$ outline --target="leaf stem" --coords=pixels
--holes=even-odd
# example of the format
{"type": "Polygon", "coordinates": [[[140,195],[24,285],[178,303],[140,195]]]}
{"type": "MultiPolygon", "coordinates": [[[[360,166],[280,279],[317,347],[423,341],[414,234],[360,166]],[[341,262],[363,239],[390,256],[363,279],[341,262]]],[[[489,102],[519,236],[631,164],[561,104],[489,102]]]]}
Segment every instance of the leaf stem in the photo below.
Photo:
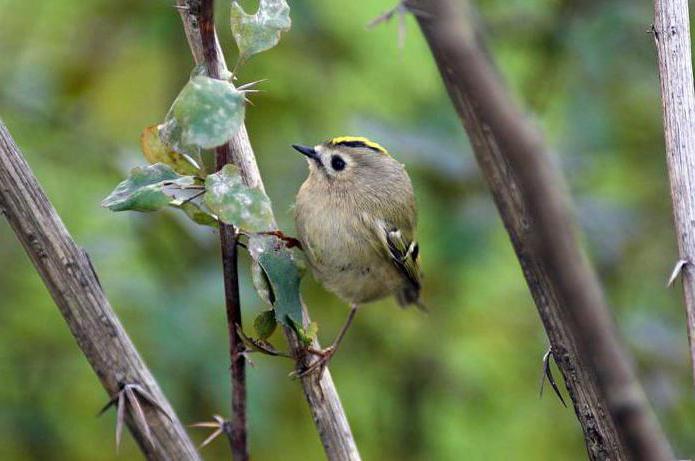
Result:
{"type": "MultiPolygon", "coordinates": [[[[247,461],[249,457],[247,438],[245,359],[243,355],[244,345],[236,330],[236,325],[242,325],[239,295],[238,271],[237,262],[237,241],[238,235],[234,227],[220,222],[220,235],[223,271],[225,299],[229,341],[229,350],[231,365],[230,369],[232,388],[232,414],[230,428],[225,431],[230,443],[234,461],[247,461]]],[[[207,68],[208,74],[211,78],[220,78],[220,58],[218,51],[214,23],[214,0],[202,0],[200,4],[199,24],[205,64],[207,68]]],[[[215,149],[216,163],[217,172],[227,163],[231,163],[230,147],[227,143],[215,149]]]]}

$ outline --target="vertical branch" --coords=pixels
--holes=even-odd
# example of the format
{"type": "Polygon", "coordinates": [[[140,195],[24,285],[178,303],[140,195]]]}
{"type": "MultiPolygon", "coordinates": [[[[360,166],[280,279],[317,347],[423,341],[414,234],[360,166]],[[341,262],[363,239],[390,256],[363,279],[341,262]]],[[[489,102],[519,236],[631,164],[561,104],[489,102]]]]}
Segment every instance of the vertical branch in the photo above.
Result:
{"type": "MultiPolygon", "coordinates": [[[[223,272],[225,300],[229,341],[230,369],[232,392],[232,413],[230,426],[226,432],[230,442],[234,461],[245,461],[249,460],[246,408],[246,391],[245,358],[241,353],[244,347],[243,343],[237,332],[236,326],[242,324],[239,294],[237,255],[237,234],[233,226],[221,222],[219,226],[223,272]]],[[[221,75],[217,42],[214,23],[214,0],[202,0],[200,4],[199,26],[204,59],[208,74],[212,78],[220,79],[221,75]]],[[[227,143],[215,149],[216,170],[223,168],[226,164],[231,162],[230,145],[227,143]]]]}
{"type": "Polygon", "coordinates": [[[655,0],[655,22],[652,30],[657,49],[666,147],[666,154],[671,190],[679,254],[680,260],[685,262],[682,268],[682,277],[686,312],[687,328],[693,372],[695,373],[695,159],[695,95],[693,77],[688,4],[688,0],[655,0]]]}
{"type": "MultiPolygon", "coordinates": [[[[320,379],[314,374],[302,378],[301,383],[328,461],[357,461],[361,459],[342,405],[330,372],[327,368],[320,379]]],[[[211,66],[217,66],[218,75],[223,75],[228,71],[211,21],[201,21],[201,14],[206,0],[177,0],[177,5],[183,22],[184,30],[196,64],[207,63],[209,71],[211,66]],[[213,39],[203,39],[203,34],[208,38],[211,30],[213,39]],[[215,58],[211,57],[214,49],[215,58]]],[[[228,159],[239,168],[242,179],[246,185],[264,190],[264,186],[244,124],[229,143],[228,159]]],[[[294,357],[303,357],[303,348],[291,328],[283,328],[294,357]]],[[[306,306],[304,306],[305,327],[310,321],[306,306]]],[[[321,349],[316,339],[311,347],[321,349]]],[[[311,353],[301,360],[311,360],[311,353]]]]}
{"type": "Polygon", "coordinates": [[[621,346],[600,286],[577,241],[569,209],[571,203],[560,174],[552,165],[545,146],[537,132],[529,125],[510,99],[499,77],[488,59],[474,25],[460,4],[451,0],[406,0],[405,5],[413,11],[432,52],[452,101],[469,135],[477,159],[490,188],[521,265],[552,345],[554,355],[562,372],[585,436],[590,459],[616,459],[661,460],[673,459],[668,443],[652,415],[627,355],[621,346]]]}
{"type": "Polygon", "coordinates": [[[125,331],[107,299],[86,252],[75,243],[35,178],[29,166],[0,119],[0,211],[7,219],[40,275],[68,325],[79,346],[110,396],[115,397],[126,384],[139,384],[167,414],[144,402],[142,408],[146,416],[147,428],[136,418],[126,418],[129,428],[148,460],[201,460],[175,413],[125,331]],[[148,442],[148,432],[154,443],[148,442]]]}

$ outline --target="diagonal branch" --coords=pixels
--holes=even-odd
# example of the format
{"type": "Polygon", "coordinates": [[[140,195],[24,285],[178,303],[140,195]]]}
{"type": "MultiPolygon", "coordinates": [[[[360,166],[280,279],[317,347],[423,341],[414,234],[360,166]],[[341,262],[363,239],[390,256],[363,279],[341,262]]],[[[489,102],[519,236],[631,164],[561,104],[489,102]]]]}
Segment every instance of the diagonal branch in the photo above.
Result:
{"type": "Polygon", "coordinates": [[[660,460],[673,459],[669,445],[652,415],[627,355],[621,346],[600,286],[578,243],[569,210],[571,202],[560,174],[553,166],[539,134],[530,126],[511,100],[485,52],[474,25],[461,4],[452,0],[407,0],[407,6],[427,13],[416,18],[432,52],[452,101],[469,135],[477,160],[486,179],[513,245],[552,346],[552,350],[574,404],[575,411],[584,433],[590,459],[631,459],[660,460]]]}
{"type": "MultiPolygon", "coordinates": [[[[695,94],[693,78],[688,0],[655,0],[655,20],[652,32],[656,43],[660,78],[667,160],[680,261],[677,265],[681,270],[686,311],[687,327],[693,371],[695,374],[695,269],[693,265],[695,261],[695,94]]],[[[673,278],[679,274],[675,269],[673,278]]]]}
{"type": "Polygon", "coordinates": [[[86,252],[75,243],[44,193],[3,123],[0,120],[0,211],[4,214],[46,285],[80,347],[110,396],[116,396],[127,384],[139,384],[157,405],[142,405],[143,418],[126,417],[129,428],[148,460],[200,459],[186,432],[110,306],[86,252]]]}
{"type": "MultiPolygon", "coordinates": [[[[315,374],[300,379],[327,457],[331,461],[356,461],[361,459],[348,422],[330,373],[328,369],[319,380],[315,374]]],[[[196,64],[216,62],[218,75],[224,75],[228,72],[219,44],[215,38],[216,45],[213,52],[212,47],[206,47],[201,36],[200,0],[177,0],[177,7],[180,13],[190,48],[196,64]],[[210,57],[214,51],[215,58],[210,57]]],[[[230,143],[230,161],[239,167],[242,179],[249,186],[264,189],[263,184],[245,126],[242,126],[230,143]]],[[[283,328],[294,357],[303,357],[303,349],[295,333],[289,328],[283,328]]],[[[309,316],[305,306],[304,318],[307,326],[309,322],[309,316]]],[[[301,360],[317,360],[309,354],[301,360]]],[[[314,340],[313,347],[320,349],[318,342],[314,340]]]]}

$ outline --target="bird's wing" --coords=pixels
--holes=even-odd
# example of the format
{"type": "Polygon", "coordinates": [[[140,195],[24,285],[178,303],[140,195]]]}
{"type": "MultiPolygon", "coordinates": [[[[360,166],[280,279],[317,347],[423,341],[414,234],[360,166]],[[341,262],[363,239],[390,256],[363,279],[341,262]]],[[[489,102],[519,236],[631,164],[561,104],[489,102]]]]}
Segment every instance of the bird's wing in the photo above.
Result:
{"type": "Polygon", "coordinates": [[[395,267],[401,274],[405,282],[403,290],[395,294],[400,305],[415,304],[423,308],[419,300],[419,296],[421,285],[421,274],[418,261],[419,253],[419,248],[418,244],[411,236],[412,232],[411,227],[407,225],[402,228],[392,225],[383,221],[378,221],[376,227],[376,231],[387,256],[395,267]]]}
{"type": "Polygon", "coordinates": [[[389,256],[392,260],[394,265],[418,291],[420,288],[420,271],[418,262],[419,250],[418,243],[414,240],[408,239],[400,229],[394,227],[390,229],[384,229],[385,235],[385,240],[389,256]]]}

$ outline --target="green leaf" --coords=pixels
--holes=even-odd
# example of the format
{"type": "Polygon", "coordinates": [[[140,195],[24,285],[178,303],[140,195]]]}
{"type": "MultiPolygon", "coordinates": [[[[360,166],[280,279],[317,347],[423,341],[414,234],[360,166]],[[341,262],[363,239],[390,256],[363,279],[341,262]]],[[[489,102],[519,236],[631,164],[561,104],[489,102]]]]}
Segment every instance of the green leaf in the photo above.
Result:
{"type": "Polygon", "coordinates": [[[219,223],[215,216],[214,216],[205,210],[199,205],[192,201],[186,201],[178,200],[171,203],[171,205],[182,210],[192,221],[198,224],[214,227],[218,227],[219,223]]]}
{"type": "Polygon", "coordinates": [[[208,176],[205,181],[206,192],[204,201],[211,211],[217,215],[220,220],[227,224],[231,224],[248,232],[256,232],[269,230],[273,223],[273,216],[270,201],[266,194],[258,188],[250,188],[243,183],[237,167],[233,165],[225,165],[219,172],[208,176]]]}
{"type": "Polygon", "coordinates": [[[197,155],[199,149],[210,149],[221,145],[229,141],[236,133],[243,123],[245,110],[243,93],[237,90],[228,82],[201,75],[193,76],[184,87],[172,105],[160,131],[160,135],[165,143],[177,152],[192,155],[197,155]]]}
{"type": "Polygon", "coordinates": [[[264,271],[270,283],[275,299],[273,304],[276,319],[280,324],[291,327],[295,324],[303,325],[303,312],[299,293],[300,281],[300,272],[289,250],[285,248],[284,243],[273,237],[256,235],[249,238],[249,251],[253,259],[257,261],[264,271]]]}
{"type": "Polygon", "coordinates": [[[183,181],[187,182],[192,181],[192,178],[179,175],[166,165],[159,163],[145,167],[137,167],[131,170],[127,178],[118,185],[111,194],[102,201],[101,205],[113,211],[133,210],[147,212],[157,210],[167,205],[172,201],[172,197],[163,191],[165,186],[183,181]]]}
{"type": "Polygon", "coordinates": [[[185,175],[197,175],[201,174],[201,169],[197,162],[188,155],[174,151],[161,140],[159,132],[159,126],[153,125],[144,129],[140,137],[141,149],[144,156],[150,164],[162,163],[168,165],[176,172],[185,175]]]}
{"type": "Polygon", "coordinates": [[[251,262],[251,269],[253,285],[261,299],[268,304],[272,305],[274,301],[274,297],[270,283],[267,276],[264,271],[258,263],[258,262],[252,259],[251,262]]]}
{"type": "Polygon", "coordinates": [[[273,309],[267,310],[258,315],[254,321],[254,327],[259,337],[264,340],[270,337],[273,333],[277,327],[277,323],[273,309]]]}
{"type": "Polygon", "coordinates": [[[253,15],[246,13],[237,1],[233,1],[231,11],[231,28],[240,52],[240,61],[244,61],[253,55],[272,48],[279,42],[281,33],[291,28],[290,9],[285,0],[260,0],[258,11],[253,15]]]}

